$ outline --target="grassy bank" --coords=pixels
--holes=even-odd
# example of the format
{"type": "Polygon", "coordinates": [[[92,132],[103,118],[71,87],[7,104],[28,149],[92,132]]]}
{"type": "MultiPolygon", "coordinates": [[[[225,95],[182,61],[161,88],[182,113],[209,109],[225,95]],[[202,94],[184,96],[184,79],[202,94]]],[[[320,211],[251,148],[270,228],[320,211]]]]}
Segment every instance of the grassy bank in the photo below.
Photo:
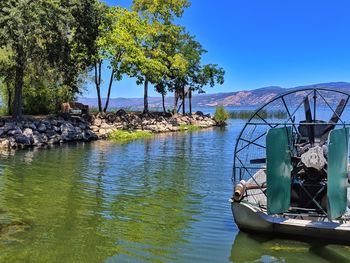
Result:
{"type": "MultiPolygon", "coordinates": [[[[263,110],[259,112],[259,114],[262,118],[269,119],[283,119],[287,117],[287,113],[284,111],[279,110],[273,111],[269,111],[263,110]]],[[[229,112],[229,117],[232,119],[248,119],[256,112],[253,110],[241,110],[237,111],[233,111],[229,112]]]]}
{"type": "Polygon", "coordinates": [[[189,124],[191,125],[184,124],[180,124],[179,127],[179,131],[197,131],[201,129],[201,127],[198,127],[200,126],[189,124]]]}
{"type": "Polygon", "coordinates": [[[120,130],[116,130],[108,134],[108,139],[115,142],[128,142],[134,140],[148,138],[152,136],[152,132],[148,131],[130,131],[120,130]]]}

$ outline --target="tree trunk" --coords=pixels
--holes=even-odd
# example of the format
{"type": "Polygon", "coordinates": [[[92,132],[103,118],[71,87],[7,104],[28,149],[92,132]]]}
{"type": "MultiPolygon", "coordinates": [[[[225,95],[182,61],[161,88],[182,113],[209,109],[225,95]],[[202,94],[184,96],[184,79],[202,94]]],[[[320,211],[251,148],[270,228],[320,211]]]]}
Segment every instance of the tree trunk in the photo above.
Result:
{"type": "Polygon", "coordinates": [[[16,67],[15,78],[15,95],[14,99],[13,116],[16,119],[21,119],[22,115],[22,93],[24,81],[25,60],[23,48],[24,47],[20,46],[16,48],[16,62],[15,69],[16,67]]]}
{"type": "Polygon", "coordinates": [[[113,79],[115,71],[113,69],[110,77],[110,79],[109,84],[107,97],[106,100],[105,106],[103,110],[103,112],[106,112],[107,110],[110,98],[110,95],[113,82],[113,79]]]}
{"type": "Polygon", "coordinates": [[[177,113],[177,108],[178,98],[178,94],[176,90],[174,92],[174,103],[173,114],[176,115],[177,113]]]}
{"type": "Polygon", "coordinates": [[[7,113],[8,115],[12,115],[12,91],[9,83],[6,84],[7,88],[7,113]]]}
{"type": "Polygon", "coordinates": [[[189,92],[189,112],[192,116],[192,91],[190,87],[189,92]]]}
{"type": "Polygon", "coordinates": [[[185,88],[183,85],[182,90],[183,97],[182,106],[182,114],[185,115],[185,99],[186,95],[185,92],[185,88]]]}
{"type": "Polygon", "coordinates": [[[149,113],[148,102],[148,82],[147,77],[144,82],[144,108],[143,113],[149,113]]]}
{"type": "Polygon", "coordinates": [[[162,92],[162,103],[164,115],[166,113],[165,104],[165,96],[162,92]]]}
{"type": "Polygon", "coordinates": [[[98,101],[98,108],[99,112],[102,112],[102,107],[101,94],[100,89],[101,79],[101,75],[102,61],[99,61],[96,65],[96,62],[94,66],[95,70],[95,83],[97,95],[98,101]]]}

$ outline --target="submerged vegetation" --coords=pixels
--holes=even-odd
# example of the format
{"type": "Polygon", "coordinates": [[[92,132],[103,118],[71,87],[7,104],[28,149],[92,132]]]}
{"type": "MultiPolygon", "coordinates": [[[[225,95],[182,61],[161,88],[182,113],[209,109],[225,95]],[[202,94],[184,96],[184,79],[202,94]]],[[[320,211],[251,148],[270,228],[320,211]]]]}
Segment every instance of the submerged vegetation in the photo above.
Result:
{"type": "Polygon", "coordinates": [[[108,134],[108,139],[115,142],[128,142],[133,140],[142,139],[148,138],[152,136],[152,132],[148,131],[133,131],[119,130],[115,130],[108,134]]]}
{"type": "MultiPolygon", "coordinates": [[[[259,116],[256,116],[253,118],[259,118],[260,115],[261,118],[268,119],[283,119],[287,117],[287,113],[284,111],[279,110],[271,111],[261,110],[260,112],[259,110],[259,116]]],[[[229,118],[234,119],[248,119],[252,117],[255,112],[254,110],[239,110],[237,111],[233,111],[229,112],[229,118]]]]}

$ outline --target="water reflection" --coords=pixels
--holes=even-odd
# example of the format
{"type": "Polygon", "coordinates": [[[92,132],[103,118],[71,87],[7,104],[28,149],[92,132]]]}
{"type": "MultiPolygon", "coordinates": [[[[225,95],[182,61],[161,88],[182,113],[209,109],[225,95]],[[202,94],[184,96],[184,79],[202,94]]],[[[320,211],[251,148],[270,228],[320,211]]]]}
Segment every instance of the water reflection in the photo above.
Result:
{"type": "Polygon", "coordinates": [[[161,135],[127,144],[115,144],[107,142],[99,142],[88,144],[75,144],[45,149],[34,149],[0,157],[0,262],[181,262],[274,262],[282,262],[299,261],[300,257],[304,258],[309,262],[342,262],[344,256],[349,258],[349,249],[341,246],[326,247],[342,257],[336,257],[327,250],[310,248],[306,244],[280,240],[259,239],[240,233],[234,241],[237,230],[234,224],[228,199],[232,193],[231,179],[234,141],[243,123],[232,122],[226,129],[207,131],[161,135]],[[322,252],[328,255],[315,255],[322,252]]]}
{"type": "Polygon", "coordinates": [[[0,169],[0,190],[1,226],[9,226],[16,222],[26,222],[31,228],[26,231],[14,231],[10,237],[2,235],[0,242],[1,253],[0,261],[19,261],[30,258],[36,262],[60,261],[71,262],[100,262],[109,257],[109,261],[123,259],[127,256],[153,262],[175,260],[177,256],[176,245],[187,242],[186,231],[195,220],[193,216],[198,213],[197,207],[201,201],[201,195],[193,191],[192,179],[188,171],[191,166],[189,157],[191,153],[191,136],[180,136],[162,140],[156,139],[125,145],[119,145],[102,142],[88,145],[81,144],[46,150],[23,151],[3,159],[3,164],[0,169]]]}
{"type": "Polygon", "coordinates": [[[346,246],[336,245],[329,245],[320,243],[319,240],[314,240],[302,241],[274,238],[276,237],[250,234],[239,232],[236,236],[231,251],[230,261],[234,262],[299,262],[302,260],[305,262],[335,262],[339,263],[350,262],[350,248],[346,246]]]}

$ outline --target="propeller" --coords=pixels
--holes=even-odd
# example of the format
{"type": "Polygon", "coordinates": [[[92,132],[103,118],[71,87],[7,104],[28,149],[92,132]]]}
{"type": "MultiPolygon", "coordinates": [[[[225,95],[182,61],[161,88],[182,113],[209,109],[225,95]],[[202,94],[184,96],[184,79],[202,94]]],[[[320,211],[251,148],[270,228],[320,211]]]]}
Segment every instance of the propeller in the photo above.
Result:
{"type": "MultiPolygon", "coordinates": [[[[305,118],[307,123],[312,123],[313,121],[312,116],[309,99],[307,95],[304,99],[304,104],[305,118]]],[[[308,134],[309,142],[312,145],[314,145],[315,142],[314,127],[313,125],[307,125],[308,134]]]]}
{"type": "Polygon", "coordinates": [[[346,104],[347,101],[345,99],[341,99],[341,100],[337,106],[337,107],[330,120],[329,119],[329,123],[324,130],[321,136],[320,141],[320,145],[324,145],[328,138],[329,133],[335,128],[345,108],[346,104]]]}
{"type": "MultiPolygon", "coordinates": [[[[256,158],[258,159],[254,159],[250,160],[250,164],[262,164],[266,163],[266,158],[256,158]]],[[[301,159],[301,157],[293,156],[291,156],[291,159],[293,163],[298,163],[301,159]]]]}

